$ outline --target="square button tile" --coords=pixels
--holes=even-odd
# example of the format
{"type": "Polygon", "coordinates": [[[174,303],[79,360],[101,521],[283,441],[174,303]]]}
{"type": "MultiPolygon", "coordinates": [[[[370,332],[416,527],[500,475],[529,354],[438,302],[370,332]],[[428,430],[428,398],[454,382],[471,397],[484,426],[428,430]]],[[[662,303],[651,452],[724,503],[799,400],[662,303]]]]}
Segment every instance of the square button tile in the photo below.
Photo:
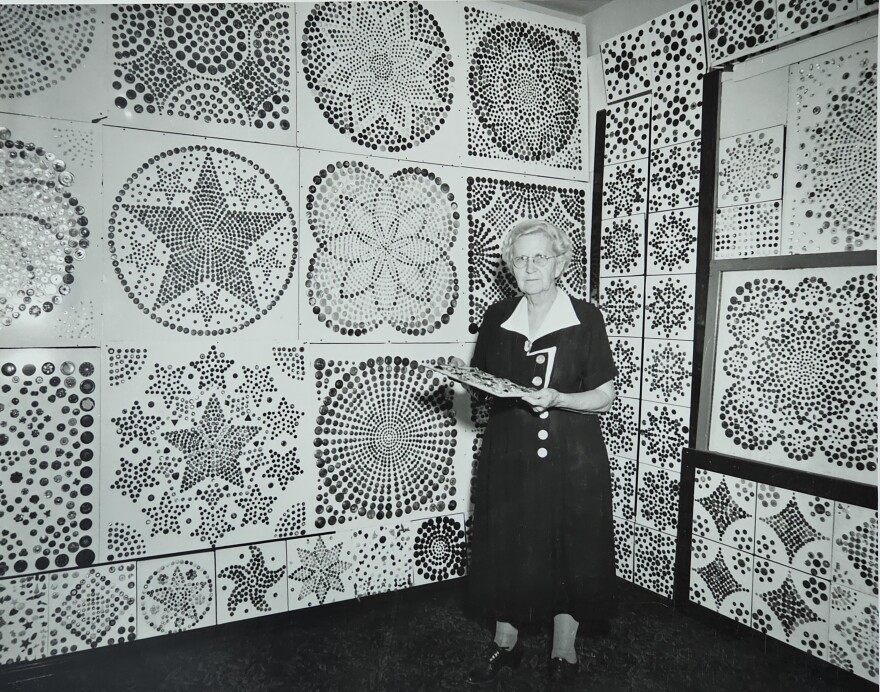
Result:
{"type": "Polygon", "coordinates": [[[689,597],[691,601],[747,625],[751,622],[753,556],[749,554],[698,536],[693,536],[692,540],[689,597]]]}
{"type": "Polygon", "coordinates": [[[754,552],[755,519],[756,511],[756,482],[703,469],[697,469],[695,476],[692,533],[749,554],[754,552]]]}
{"type": "Polygon", "coordinates": [[[831,579],[832,517],[832,502],[821,498],[759,483],[757,490],[755,551],[756,555],[826,579],[831,579]]]}
{"type": "Polygon", "coordinates": [[[878,511],[850,504],[836,503],[835,512],[832,560],[832,580],[836,583],[862,592],[867,595],[876,597],[878,593],[878,511]]]}
{"type": "Polygon", "coordinates": [[[822,659],[827,659],[829,630],[830,581],[802,572],[772,561],[756,558],[753,585],[752,616],[751,627],[822,659]]]}
{"type": "Polygon", "coordinates": [[[832,585],[831,602],[831,616],[829,638],[829,661],[834,664],[876,684],[878,680],[878,605],[875,597],[838,585],[832,585]]]}
{"type": "Polygon", "coordinates": [[[277,541],[216,550],[217,616],[218,624],[288,611],[288,588],[285,541],[277,541]]]}

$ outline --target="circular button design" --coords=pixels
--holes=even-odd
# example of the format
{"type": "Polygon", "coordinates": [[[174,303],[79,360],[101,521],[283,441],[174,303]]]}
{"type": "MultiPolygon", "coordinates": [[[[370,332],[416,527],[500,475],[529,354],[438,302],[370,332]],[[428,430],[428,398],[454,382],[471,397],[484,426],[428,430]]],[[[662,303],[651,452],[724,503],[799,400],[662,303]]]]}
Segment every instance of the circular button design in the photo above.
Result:
{"type": "Polygon", "coordinates": [[[536,361],[537,363],[542,365],[546,362],[546,358],[544,355],[541,355],[537,356],[536,361]]]}
{"type": "Polygon", "coordinates": [[[548,454],[548,452],[546,448],[540,447],[537,451],[538,456],[541,458],[546,458],[548,454]]]}
{"type": "Polygon", "coordinates": [[[549,412],[547,411],[545,411],[540,414],[539,413],[539,418],[544,419],[548,418],[549,414],[549,412]]]}
{"type": "Polygon", "coordinates": [[[539,430],[538,434],[538,438],[541,440],[545,440],[547,439],[549,435],[547,430],[539,430]]]}
{"type": "Polygon", "coordinates": [[[536,386],[540,386],[541,385],[543,381],[541,377],[537,376],[534,376],[532,380],[532,384],[536,386]]]}

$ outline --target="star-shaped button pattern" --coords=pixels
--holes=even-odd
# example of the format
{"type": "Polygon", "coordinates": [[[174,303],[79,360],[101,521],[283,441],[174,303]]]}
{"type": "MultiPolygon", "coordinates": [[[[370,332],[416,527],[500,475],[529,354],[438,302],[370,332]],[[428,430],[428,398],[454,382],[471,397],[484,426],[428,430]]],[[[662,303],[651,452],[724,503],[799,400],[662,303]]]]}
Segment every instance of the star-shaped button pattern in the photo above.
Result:
{"type": "Polygon", "coordinates": [[[260,431],[260,427],[235,425],[226,420],[224,412],[216,395],[212,395],[199,422],[192,428],[165,432],[161,435],[184,455],[185,468],[182,481],[182,490],[188,490],[201,481],[209,478],[218,477],[238,486],[243,486],[243,474],[238,460],[244,446],[260,431]]]}

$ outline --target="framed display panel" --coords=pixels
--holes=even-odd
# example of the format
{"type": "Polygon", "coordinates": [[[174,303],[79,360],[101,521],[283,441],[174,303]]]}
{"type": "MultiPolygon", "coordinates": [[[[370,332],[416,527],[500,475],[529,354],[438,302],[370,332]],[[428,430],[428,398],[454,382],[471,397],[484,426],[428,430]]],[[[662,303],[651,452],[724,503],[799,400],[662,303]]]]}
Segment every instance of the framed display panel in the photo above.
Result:
{"type": "Polygon", "coordinates": [[[876,484],[877,415],[876,385],[868,375],[876,365],[876,257],[870,252],[859,256],[865,264],[850,267],[843,262],[854,256],[827,255],[815,256],[815,267],[785,268],[775,259],[753,260],[749,270],[734,262],[715,262],[710,280],[710,309],[707,325],[718,319],[706,351],[716,354],[713,367],[704,369],[703,391],[712,391],[711,410],[703,417],[699,439],[711,450],[813,473],[876,484]]]}
{"type": "Polygon", "coordinates": [[[693,343],[689,341],[658,339],[644,339],[643,356],[641,366],[642,384],[641,395],[643,400],[680,406],[690,406],[693,371],[693,343]]]}
{"type": "Polygon", "coordinates": [[[644,336],[651,338],[690,340],[694,338],[695,322],[695,302],[697,295],[696,274],[665,275],[648,276],[645,282],[644,315],[645,313],[644,336]]]}
{"type": "Polygon", "coordinates": [[[721,139],[719,143],[719,160],[717,206],[724,207],[782,199],[784,144],[784,126],[780,125],[775,127],[744,133],[721,139]]]}
{"type": "Polygon", "coordinates": [[[877,140],[877,40],[873,38],[791,66],[789,80],[788,145],[785,166],[783,228],[783,252],[791,254],[877,250],[877,173],[876,162],[877,140]]]}
{"type": "Polygon", "coordinates": [[[299,253],[300,231],[296,216],[298,153],[297,149],[104,127],[104,164],[104,216],[107,226],[105,315],[104,340],[146,341],[169,338],[171,334],[231,339],[280,338],[296,339],[297,310],[295,269],[299,253]]]}
{"type": "Polygon", "coordinates": [[[611,471],[612,489],[612,513],[615,519],[619,518],[627,520],[633,520],[635,516],[637,475],[637,461],[613,456],[609,458],[611,471]]]}
{"type": "Polygon", "coordinates": [[[600,240],[600,270],[602,276],[637,276],[645,274],[646,227],[644,214],[602,221],[600,240]]]}
{"type": "Polygon", "coordinates": [[[696,271],[698,230],[698,207],[683,208],[648,214],[647,248],[647,260],[646,275],[690,273],[696,271]]]}
{"type": "Polygon", "coordinates": [[[700,197],[701,159],[701,140],[693,140],[687,143],[652,149],[650,159],[650,173],[648,189],[648,211],[655,212],[698,206],[700,197]]]}
{"type": "Polygon", "coordinates": [[[118,565],[108,565],[80,570],[53,572],[48,577],[49,633],[47,655],[51,656],[133,641],[137,638],[137,626],[136,565],[132,562],[118,565]]]}
{"type": "Polygon", "coordinates": [[[639,465],[647,465],[677,472],[680,471],[681,451],[688,443],[690,412],[688,408],[655,403],[643,400],[641,406],[639,445],[639,465]]]}
{"type": "Polygon", "coordinates": [[[102,202],[102,142],[99,126],[71,121],[0,114],[0,207],[4,211],[0,223],[0,250],[5,258],[0,263],[0,339],[4,346],[38,346],[97,345],[100,339],[102,298],[101,275],[103,245],[102,202]]]}
{"type": "Polygon", "coordinates": [[[109,110],[108,124],[112,125],[289,145],[295,145],[295,82],[294,4],[272,2],[213,5],[115,5],[107,10],[110,35],[107,58],[98,71],[109,110]]]}
{"type": "Polygon", "coordinates": [[[633,582],[667,599],[673,599],[673,585],[676,550],[675,537],[637,523],[634,526],[634,541],[633,582]]]}
{"type": "Polygon", "coordinates": [[[613,517],[614,529],[615,564],[616,575],[628,581],[633,581],[634,555],[634,543],[635,525],[633,521],[623,519],[616,516],[613,517]]]}
{"type": "Polygon", "coordinates": [[[697,82],[708,69],[706,54],[704,25],[700,2],[689,2],[672,11],[659,16],[649,23],[648,38],[650,46],[650,63],[652,75],[652,83],[655,90],[684,81],[692,83],[697,82]]]}
{"type": "Polygon", "coordinates": [[[829,0],[801,0],[785,1],[743,0],[734,4],[719,0],[704,0],[703,8],[707,30],[706,34],[710,65],[714,68],[767,50],[820,31],[829,29],[876,10],[876,3],[871,0],[846,0],[842,2],[833,2],[829,0]]]}
{"type": "Polygon", "coordinates": [[[100,507],[95,492],[101,483],[100,462],[101,431],[100,354],[97,348],[64,349],[0,349],[0,501],[0,576],[8,577],[73,566],[88,567],[96,561],[100,507]]]}
{"type": "MultiPolygon", "coordinates": [[[[732,620],[748,626],[757,635],[764,634],[859,676],[877,686],[877,614],[876,595],[870,604],[859,600],[867,598],[832,570],[833,554],[840,555],[847,568],[854,566],[869,583],[877,572],[876,565],[863,561],[876,546],[877,493],[876,487],[705,451],[686,449],[683,456],[676,570],[676,603],[681,609],[719,626],[732,620]],[[843,514],[853,518],[851,522],[841,521],[843,514]]],[[[854,676],[840,681],[854,689],[870,688],[854,676]]]]}
{"type": "Polygon", "coordinates": [[[434,583],[466,575],[467,567],[467,545],[464,513],[450,515],[438,516],[412,522],[413,540],[412,546],[413,556],[413,584],[418,585],[434,583]]]}
{"type": "Polygon", "coordinates": [[[288,611],[288,585],[286,541],[275,541],[270,543],[250,544],[217,550],[215,555],[217,598],[217,619],[219,624],[288,611]]]}
{"type": "Polygon", "coordinates": [[[5,665],[19,662],[36,660],[45,656],[48,638],[48,603],[47,574],[39,574],[0,580],[0,632],[4,645],[0,662],[5,665]]]}
{"type": "Polygon", "coordinates": [[[436,358],[466,357],[464,346],[408,345],[381,346],[325,345],[312,363],[307,378],[312,384],[317,413],[310,425],[314,426],[313,453],[318,476],[313,490],[316,501],[309,508],[309,530],[325,531],[351,527],[385,525],[468,509],[474,438],[470,398],[460,387],[430,368],[436,358]]]}
{"type": "Polygon", "coordinates": [[[613,359],[619,375],[614,380],[616,392],[620,396],[631,398],[639,398],[641,390],[643,340],[639,337],[624,338],[616,337],[609,337],[613,359]]]}
{"type": "Polygon", "coordinates": [[[500,300],[521,295],[513,276],[501,259],[501,249],[506,233],[522,219],[542,219],[548,221],[567,234],[572,244],[572,259],[556,284],[574,298],[587,299],[589,288],[589,252],[587,230],[587,190],[585,185],[576,182],[551,180],[507,174],[487,174],[483,172],[465,170],[467,190],[468,320],[468,331],[476,335],[487,307],[500,300]]]}
{"type": "Polygon", "coordinates": [[[317,482],[309,427],[315,412],[308,373],[309,363],[305,346],[289,342],[272,346],[260,342],[181,345],[169,342],[146,345],[129,342],[106,345],[103,355],[106,372],[102,390],[107,399],[104,421],[103,473],[99,498],[102,509],[102,562],[210,547],[286,538],[305,534],[317,482]]]}
{"type": "Polygon", "coordinates": [[[781,236],[781,201],[775,201],[720,208],[716,212],[714,236],[713,260],[735,259],[745,259],[753,257],[776,256],[780,254],[781,236]]]}
{"type": "Polygon", "coordinates": [[[613,37],[600,45],[606,100],[609,104],[644,93],[652,88],[651,55],[649,36],[650,22],[613,37]]]}
{"type": "Polygon", "coordinates": [[[108,62],[108,21],[110,7],[99,5],[4,4],[0,9],[0,59],[4,67],[0,71],[0,112],[24,114],[84,122],[92,122],[108,115],[110,105],[103,96],[107,93],[103,77],[108,62]]]}
{"type": "Polygon", "coordinates": [[[627,99],[613,104],[607,107],[607,114],[603,158],[605,164],[622,163],[631,160],[647,158],[649,154],[651,102],[650,93],[643,96],[627,99]]]}
{"type": "Polygon", "coordinates": [[[291,610],[383,593],[403,589],[413,585],[413,548],[416,526],[413,521],[329,533],[288,541],[289,575],[289,602],[291,610]]]}
{"type": "Polygon", "coordinates": [[[609,219],[643,215],[647,210],[648,184],[648,174],[649,158],[635,161],[605,166],[603,170],[603,182],[601,202],[601,219],[609,219]]]}
{"type": "Polygon", "coordinates": [[[777,34],[775,0],[743,0],[737,3],[730,3],[725,0],[704,0],[702,4],[706,28],[706,39],[710,66],[714,67],[763,49],[773,44],[777,34]]]}
{"type": "Polygon", "coordinates": [[[297,109],[297,144],[301,147],[346,153],[449,164],[460,164],[465,134],[466,68],[464,61],[464,17],[459,3],[413,2],[373,3],[296,3],[297,109]]]}
{"type": "Polygon", "coordinates": [[[345,157],[335,153],[304,150],[301,155],[302,286],[300,290],[300,336],[312,342],[359,342],[458,341],[467,335],[466,312],[461,296],[467,264],[462,216],[465,189],[461,169],[376,158],[345,157]]]}
{"type": "Polygon", "coordinates": [[[677,526],[678,514],[679,473],[646,465],[639,464],[635,520],[637,525],[655,529],[667,534],[675,535],[677,526]]]}
{"type": "Polygon", "coordinates": [[[600,417],[602,435],[606,443],[608,455],[629,459],[636,460],[638,456],[640,425],[640,409],[641,403],[639,399],[629,398],[618,396],[613,403],[612,408],[600,417]]]}
{"type": "Polygon", "coordinates": [[[139,639],[208,627],[217,624],[217,612],[215,570],[215,553],[210,551],[137,562],[137,599],[138,615],[137,630],[139,639]]]}
{"type": "Polygon", "coordinates": [[[579,22],[561,20],[507,6],[463,3],[468,102],[466,106],[467,142],[464,165],[485,169],[588,180],[588,100],[585,80],[586,50],[585,27],[579,22]]]}
{"type": "Polygon", "coordinates": [[[644,300],[645,296],[645,280],[643,276],[635,277],[619,277],[601,278],[599,282],[599,305],[606,323],[606,331],[611,336],[637,338],[642,336],[645,316],[644,300]]]}
{"type": "Polygon", "coordinates": [[[355,598],[354,584],[349,578],[354,566],[354,560],[351,550],[351,531],[334,532],[287,540],[288,571],[288,597],[289,611],[346,600],[355,598]]]}

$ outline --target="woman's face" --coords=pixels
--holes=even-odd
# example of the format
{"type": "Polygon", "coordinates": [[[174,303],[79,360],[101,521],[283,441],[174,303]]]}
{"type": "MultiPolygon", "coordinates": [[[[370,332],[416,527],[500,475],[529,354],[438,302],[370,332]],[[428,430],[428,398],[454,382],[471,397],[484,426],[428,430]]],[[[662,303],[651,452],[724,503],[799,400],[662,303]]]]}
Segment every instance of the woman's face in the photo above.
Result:
{"type": "Polygon", "coordinates": [[[514,262],[512,270],[519,289],[526,295],[534,295],[552,290],[556,280],[561,274],[563,270],[563,257],[555,257],[548,260],[544,266],[539,266],[531,259],[538,255],[546,257],[553,257],[554,253],[550,238],[542,232],[519,237],[513,244],[512,259],[523,256],[530,258],[523,267],[517,267],[514,262]]]}

